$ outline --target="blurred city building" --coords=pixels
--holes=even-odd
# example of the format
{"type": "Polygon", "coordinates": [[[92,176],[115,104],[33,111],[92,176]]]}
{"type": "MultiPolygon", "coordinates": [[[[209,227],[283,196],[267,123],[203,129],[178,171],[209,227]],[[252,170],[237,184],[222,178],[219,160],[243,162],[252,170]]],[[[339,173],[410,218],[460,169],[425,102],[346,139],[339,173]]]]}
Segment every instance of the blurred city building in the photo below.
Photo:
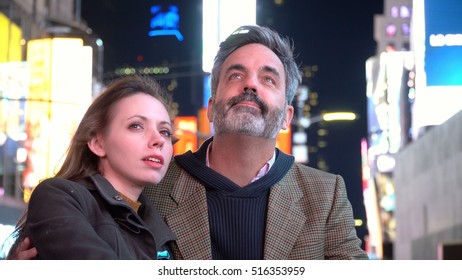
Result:
{"type": "Polygon", "coordinates": [[[461,185],[462,175],[460,171],[462,167],[462,111],[460,111],[444,122],[428,131],[417,140],[403,148],[397,156],[394,174],[394,180],[396,188],[396,234],[394,243],[395,247],[394,258],[404,260],[411,259],[428,260],[443,259],[462,260],[462,189],[461,185]]]}
{"type": "Polygon", "coordinates": [[[98,85],[100,72],[98,61],[101,57],[98,39],[92,36],[91,31],[79,18],[79,1],[68,0],[60,1],[26,1],[0,0],[0,172],[0,241],[4,241],[6,232],[11,232],[11,228],[21,215],[32,189],[38,184],[39,180],[53,175],[67,148],[69,140],[81,117],[92,100],[92,86],[98,85]]]}
{"type": "Polygon", "coordinates": [[[384,15],[376,15],[374,25],[374,37],[377,43],[377,54],[366,61],[368,121],[368,135],[362,144],[363,188],[369,234],[367,238],[366,248],[369,254],[380,259],[437,259],[437,244],[462,239],[462,216],[451,214],[460,212],[460,204],[452,203],[454,196],[460,198],[459,186],[453,174],[449,179],[446,172],[455,171],[454,166],[448,166],[447,159],[442,159],[441,154],[451,155],[451,161],[460,153],[460,129],[455,127],[456,120],[447,121],[462,109],[462,74],[460,67],[462,60],[462,21],[459,16],[462,11],[462,2],[450,0],[384,0],[384,15]],[[445,131],[444,137],[435,137],[436,131],[445,131]],[[426,134],[436,126],[443,126],[431,132],[433,136],[426,134]],[[441,189],[446,190],[440,199],[437,195],[441,189]],[[449,144],[457,140],[457,145],[449,144]]]}

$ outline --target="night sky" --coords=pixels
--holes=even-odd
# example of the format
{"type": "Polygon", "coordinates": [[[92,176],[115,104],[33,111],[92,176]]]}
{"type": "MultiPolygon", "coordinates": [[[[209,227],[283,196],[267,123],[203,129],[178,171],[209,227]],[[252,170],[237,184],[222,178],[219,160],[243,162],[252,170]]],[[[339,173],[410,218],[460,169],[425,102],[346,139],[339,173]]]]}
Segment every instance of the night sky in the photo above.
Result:
{"type": "MultiPolygon", "coordinates": [[[[319,108],[326,111],[354,111],[360,115],[360,120],[353,122],[329,123],[328,147],[325,154],[329,167],[329,171],[343,176],[347,185],[348,195],[352,203],[355,217],[366,219],[362,200],[360,142],[367,134],[365,61],[376,53],[376,44],[373,38],[373,19],[374,15],[383,13],[384,0],[362,0],[356,1],[334,0],[286,0],[275,10],[274,0],[257,0],[257,24],[269,26],[282,34],[293,38],[299,65],[318,65],[319,69],[313,81],[313,88],[319,95],[319,108]]],[[[130,66],[152,66],[162,64],[167,60],[177,66],[176,70],[184,76],[179,80],[177,99],[188,96],[184,109],[199,107],[202,101],[197,97],[201,91],[200,71],[201,43],[198,39],[201,35],[201,0],[182,1],[178,0],[165,1],[82,0],[82,17],[90,28],[104,41],[104,59],[105,77],[110,77],[110,72],[119,67],[130,66]],[[172,4],[178,5],[180,9],[180,28],[185,38],[181,43],[173,37],[148,37],[150,15],[149,6],[157,4],[165,5],[172,4]]],[[[366,233],[364,227],[358,229],[358,235],[362,236],[366,233]]]]}

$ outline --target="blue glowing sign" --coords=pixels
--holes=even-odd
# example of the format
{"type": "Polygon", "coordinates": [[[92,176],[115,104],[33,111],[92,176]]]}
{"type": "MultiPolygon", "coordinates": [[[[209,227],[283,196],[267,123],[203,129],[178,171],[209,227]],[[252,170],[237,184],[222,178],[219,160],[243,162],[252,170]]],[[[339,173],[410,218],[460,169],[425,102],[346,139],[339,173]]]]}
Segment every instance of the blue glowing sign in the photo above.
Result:
{"type": "Polygon", "coordinates": [[[208,102],[211,96],[211,76],[210,74],[206,74],[204,77],[203,86],[203,107],[208,107],[208,102]]]}
{"type": "Polygon", "coordinates": [[[177,6],[171,5],[168,7],[168,11],[163,11],[161,5],[153,5],[150,10],[152,17],[150,21],[150,26],[151,30],[149,31],[148,35],[152,37],[157,36],[175,36],[179,41],[183,41],[183,36],[179,30],[179,22],[180,18],[177,6]]]}
{"type": "Polygon", "coordinates": [[[425,70],[427,77],[427,86],[462,86],[462,1],[458,0],[425,0],[425,28],[426,32],[425,39],[425,70]]]}

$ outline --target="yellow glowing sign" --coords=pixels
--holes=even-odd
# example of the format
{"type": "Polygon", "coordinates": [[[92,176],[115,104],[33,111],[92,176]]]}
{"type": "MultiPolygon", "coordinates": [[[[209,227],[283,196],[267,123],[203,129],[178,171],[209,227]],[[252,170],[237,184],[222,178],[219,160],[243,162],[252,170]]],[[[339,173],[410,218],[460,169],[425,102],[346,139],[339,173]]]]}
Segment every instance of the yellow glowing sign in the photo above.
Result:
{"type": "Polygon", "coordinates": [[[357,116],[356,115],[355,113],[349,112],[334,112],[332,113],[326,113],[322,115],[324,121],[330,121],[349,120],[355,120],[357,116]]]}
{"type": "Polygon", "coordinates": [[[18,61],[22,61],[22,47],[21,49],[22,32],[19,26],[9,20],[10,19],[0,12],[0,62],[18,61]]]}
{"type": "Polygon", "coordinates": [[[28,153],[24,175],[24,187],[31,188],[36,186],[39,180],[48,177],[53,176],[61,164],[71,138],[80,120],[92,99],[91,85],[92,81],[92,52],[90,47],[83,46],[83,39],[73,38],[55,38],[51,39],[29,40],[27,51],[27,59],[31,68],[30,91],[25,110],[25,125],[28,138],[25,144],[28,153]]]}

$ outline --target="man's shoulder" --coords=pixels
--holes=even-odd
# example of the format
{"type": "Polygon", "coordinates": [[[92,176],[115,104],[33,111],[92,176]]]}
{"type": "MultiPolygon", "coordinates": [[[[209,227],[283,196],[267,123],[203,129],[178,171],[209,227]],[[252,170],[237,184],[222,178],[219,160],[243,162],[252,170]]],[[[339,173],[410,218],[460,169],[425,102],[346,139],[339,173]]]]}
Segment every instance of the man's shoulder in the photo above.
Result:
{"type": "Polygon", "coordinates": [[[317,190],[321,189],[326,190],[334,190],[339,184],[343,184],[343,178],[339,175],[338,175],[324,171],[298,163],[294,163],[292,167],[283,180],[286,184],[299,186],[306,190],[317,190]]]}
{"type": "Polygon", "coordinates": [[[191,176],[173,159],[170,163],[166,173],[162,180],[155,186],[145,188],[144,192],[148,194],[148,196],[157,193],[163,193],[168,192],[181,180],[185,180],[185,178],[190,178],[191,176]]]}
{"type": "Polygon", "coordinates": [[[164,177],[159,184],[162,184],[166,182],[175,182],[184,171],[184,169],[179,165],[175,159],[173,159],[170,163],[166,173],[164,177]]]}
{"type": "Polygon", "coordinates": [[[306,176],[310,176],[321,177],[331,178],[339,176],[340,175],[335,174],[325,171],[308,166],[304,164],[298,163],[294,163],[291,169],[291,172],[294,173],[301,174],[306,176]]]}

